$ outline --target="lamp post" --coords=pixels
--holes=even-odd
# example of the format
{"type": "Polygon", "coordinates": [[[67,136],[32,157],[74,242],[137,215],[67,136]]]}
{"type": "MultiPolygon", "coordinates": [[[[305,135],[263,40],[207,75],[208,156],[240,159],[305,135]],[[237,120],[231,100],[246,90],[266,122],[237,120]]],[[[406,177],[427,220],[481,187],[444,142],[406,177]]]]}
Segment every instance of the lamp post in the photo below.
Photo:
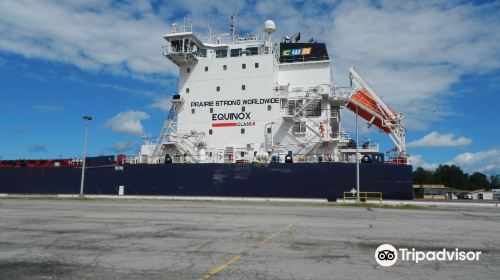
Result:
{"type": "Polygon", "coordinates": [[[80,198],[82,198],[83,197],[84,183],[85,170],[86,160],[87,139],[88,124],[91,119],[92,121],[92,117],[87,115],[86,114],[83,118],[85,123],[84,146],[83,158],[82,173],[81,177],[80,194],[80,198]]]}
{"type": "Polygon", "coordinates": [[[358,129],[358,105],[356,104],[356,129],[356,157],[355,155],[356,163],[356,202],[359,203],[360,203],[360,188],[359,161],[359,156],[358,129]]]}

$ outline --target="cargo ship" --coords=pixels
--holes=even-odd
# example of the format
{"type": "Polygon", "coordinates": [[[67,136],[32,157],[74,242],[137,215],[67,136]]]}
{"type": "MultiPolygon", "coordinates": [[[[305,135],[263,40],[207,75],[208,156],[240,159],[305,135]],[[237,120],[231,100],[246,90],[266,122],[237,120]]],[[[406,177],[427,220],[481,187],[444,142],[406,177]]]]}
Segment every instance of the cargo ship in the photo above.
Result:
{"type": "Polygon", "coordinates": [[[275,42],[272,37],[277,27],[272,20],[265,21],[262,34],[237,35],[237,18],[232,15],[230,32],[202,37],[193,31],[192,24],[182,25],[172,24],[169,32],[163,36],[167,44],[163,49],[163,56],[179,67],[179,91],[171,97],[172,104],[158,137],[146,137],[138,155],[126,157],[122,155],[85,158],[85,166],[82,159],[50,160],[0,160],[0,193],[33,194],[78,194],[80,190],[82,168],[85,168],[84,194],[117,194],[120,185],[127,195],[213,196],[283,198],[322,198],[334,200],[356,187],[356,174],[359,174],[360,192],[381,192],[386,199],[412,199],[412,169],[406,152],[403,116],[388,106],[368,84],[355,67],[348,69],[350,85],[346,87],[333,86],[332,63],[325,44],[311,39],[301,43],[299,32],[275,42]],[[380,152],[379,144],[368,142],[358,143],[341,127],[342,115],[347,109],[388,135],[395,146],[390,154],[380,152]]]}

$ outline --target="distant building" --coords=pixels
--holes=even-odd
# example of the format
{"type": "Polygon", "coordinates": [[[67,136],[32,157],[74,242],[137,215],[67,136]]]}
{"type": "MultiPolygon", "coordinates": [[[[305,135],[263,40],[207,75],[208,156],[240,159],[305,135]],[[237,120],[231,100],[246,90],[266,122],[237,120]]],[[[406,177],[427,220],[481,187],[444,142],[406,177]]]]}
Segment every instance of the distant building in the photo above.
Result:
{"type": "Polygon", "coordinates": [[[417,185],[413,185],[414,197],[414,199],[446,199],[445,192],[446,188],[444,185],[438,184],[419,184],[417,185]]]}
{"type": "MultiPolygon", "coordinates": [[[[492,191],[488,191],[483,189],[479,190],[477,190],[469,192],[472,194],[473,200],[493,200],[494,198],[494,194],[492,191]]],[[[500,193],[500,192],[498,193],[499,195],[500,193]]]]}

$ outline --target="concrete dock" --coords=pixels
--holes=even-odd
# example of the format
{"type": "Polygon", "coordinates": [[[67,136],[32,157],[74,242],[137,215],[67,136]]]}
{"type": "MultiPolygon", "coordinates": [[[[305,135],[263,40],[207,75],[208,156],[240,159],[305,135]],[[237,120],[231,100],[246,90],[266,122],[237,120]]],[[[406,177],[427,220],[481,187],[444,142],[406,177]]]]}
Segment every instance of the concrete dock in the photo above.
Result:
{"type": "Polygon", "coordinates": [[[500,214],[499,208],[409,209],[393,209],[278,203],[180,201],[88,200],[0,199],[0,279],[312,279],[497,279],[500,272],[500,214]],[[399,262],[391,267],[380,267],[374,259],[375,248],[384,243],[421,250],[459,249],[482,251],[481,260],[474,262],[399,262]]]}

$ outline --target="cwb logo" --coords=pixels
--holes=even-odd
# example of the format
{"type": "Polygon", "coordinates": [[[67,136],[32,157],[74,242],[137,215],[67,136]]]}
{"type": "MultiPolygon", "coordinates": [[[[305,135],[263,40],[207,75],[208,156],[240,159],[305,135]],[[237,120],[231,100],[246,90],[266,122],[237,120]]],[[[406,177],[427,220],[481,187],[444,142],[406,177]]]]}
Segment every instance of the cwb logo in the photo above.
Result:
{"type": "Polygon", "coordinates": [[[282,56],[289,56],[306,55],[310,55],[311,53],[312,48],[308,47],[310,48],[304,48],[290,49],[286,49],[282,51],[282,56]]]}
{"type": "Polygon", "coordinates": [[[397,253],[397,249],[393,246],[389,244],[383,244],[378,247],[375,252],[375,259],[378,264],[382,266],[387,267],[394,265],[396,262],[398,257],[397,253]]]}

